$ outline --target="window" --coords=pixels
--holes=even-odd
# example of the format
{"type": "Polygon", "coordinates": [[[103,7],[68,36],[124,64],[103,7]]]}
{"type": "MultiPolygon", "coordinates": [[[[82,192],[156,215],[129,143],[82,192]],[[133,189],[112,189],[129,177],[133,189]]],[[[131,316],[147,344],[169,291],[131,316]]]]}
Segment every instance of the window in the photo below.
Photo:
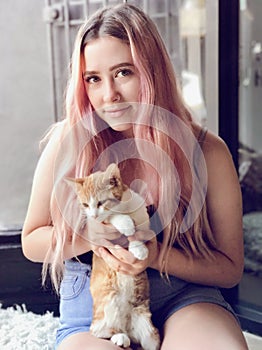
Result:
{"type": "MultiPolygon", "coordinates": [[[[262,140],[261,136],[262,128],[261,109],[262,87],[262,43],[261,39],[262,27],[261,21],[262,9],[262,3],[260,0],[240,1],[240,38],[239,45],[240,49],[239,74],[240,79],[239,84],[239,172],[243,198],[243,219],[245,254],[245,273],[239,287],[239,297],[243,305],[247,309],[251,309],[255,310],[253,316],[256,327],[259,327],[259,323],[256,317],[260,312],[260,318],[262,313],[262,267],[261,263],[262,259],[262,140]]],[[[260,335],[262,328],[260,323],[260,335]]]]}

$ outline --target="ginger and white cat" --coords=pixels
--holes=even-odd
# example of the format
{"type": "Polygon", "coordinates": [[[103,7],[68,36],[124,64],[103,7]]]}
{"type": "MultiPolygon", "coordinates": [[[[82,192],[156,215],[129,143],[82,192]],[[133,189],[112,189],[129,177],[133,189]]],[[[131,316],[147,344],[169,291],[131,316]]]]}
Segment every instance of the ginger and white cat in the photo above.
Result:
{"type": "MultiPolygon", "coordinates": [[[[117,345],[125,348],[129,347],[131,343],[140,344],[144,350],[158,350],[160,346],[158,330],[152,324],[149,306],[149,283],[146,271],[134,276],[119,273],[106,264],[103,259],[93,254],[92,270],[90,288],[93,300],[93,319],[90,330],[96,337],[109,339],[117,345]]],[[[101,222],[110,223],[123,235],[130,237],[135,233],[136,228],[142,229],[149,229],[149,218],[143,198],[122,183],[119,169],[116,164],[110,164],[105,172],[98,171],[87,177],[73,180],[78,197],[85,217],[94,217],[101,222]]],[[[137,259],[142,260],[148,256],[148,251],[146,245],[140,241],[130,240],[127,248],[137,259]]]]}

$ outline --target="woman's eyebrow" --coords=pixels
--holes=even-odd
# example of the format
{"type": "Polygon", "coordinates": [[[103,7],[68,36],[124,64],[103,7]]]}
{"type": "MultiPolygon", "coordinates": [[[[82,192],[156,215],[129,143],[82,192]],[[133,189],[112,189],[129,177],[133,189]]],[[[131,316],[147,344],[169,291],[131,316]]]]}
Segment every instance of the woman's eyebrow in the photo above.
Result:
{"type": "Polygon", "coordinates": [[[96,75],[100,73],[96,71],[86,71],[83,73],[83,77],[92,75],[96,75]]]}
{"type": "MultiPolygon", "coordinates": [[[[118,68],[123,67],[134,67],[134,64],[129,62],[122,62],[124,63],[120,63],[113,66],[109,68],[109,71],[112,71],[118,68]]],[[[84,78],[86,76],[99,74],[99,71],[91,70],[93,71],[85,71],[83,74],[84,78]]]]}
{"type": "Polygon", "coordinates": [[[115,65],[111,67],[110,68],[109,70],[111,71],[124,66],[126,67],[126,66],[130,67],[130,66],[134,67],[134,64],[129,62],[122,62],[124,63],[120,63],[115,65]]]}

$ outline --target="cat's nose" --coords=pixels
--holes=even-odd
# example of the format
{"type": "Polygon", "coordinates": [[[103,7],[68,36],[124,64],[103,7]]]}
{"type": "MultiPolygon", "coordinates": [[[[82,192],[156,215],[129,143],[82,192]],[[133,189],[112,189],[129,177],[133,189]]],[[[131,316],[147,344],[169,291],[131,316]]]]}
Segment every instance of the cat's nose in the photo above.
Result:
{"type": "Polygon", "coordinates": [[[90,214],[91,217],[95,219],[96,219],[98,215],[97,216],[97,211],[95,210],[93,210],[90,214]]]}

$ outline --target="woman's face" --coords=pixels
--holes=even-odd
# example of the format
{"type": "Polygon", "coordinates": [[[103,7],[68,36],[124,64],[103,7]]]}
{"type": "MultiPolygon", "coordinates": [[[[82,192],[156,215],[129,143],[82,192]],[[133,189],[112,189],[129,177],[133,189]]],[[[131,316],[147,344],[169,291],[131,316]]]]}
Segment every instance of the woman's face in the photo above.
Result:
{"type": "Polygon", "coordinates": [[[130,135],[132,128],[132,117],[134,110],[134,106],[133,102],[138,102],[140,86],[140,79],[137,70],[134,65],[129,46],[122,41],[116,38],[108,36],[99,38],[92,41],[86,45],[84,50],[85,66],[83,74],[85,82],[86,92],[91,104],[101,119],[102,119],[113,129],[130,135]]]}

